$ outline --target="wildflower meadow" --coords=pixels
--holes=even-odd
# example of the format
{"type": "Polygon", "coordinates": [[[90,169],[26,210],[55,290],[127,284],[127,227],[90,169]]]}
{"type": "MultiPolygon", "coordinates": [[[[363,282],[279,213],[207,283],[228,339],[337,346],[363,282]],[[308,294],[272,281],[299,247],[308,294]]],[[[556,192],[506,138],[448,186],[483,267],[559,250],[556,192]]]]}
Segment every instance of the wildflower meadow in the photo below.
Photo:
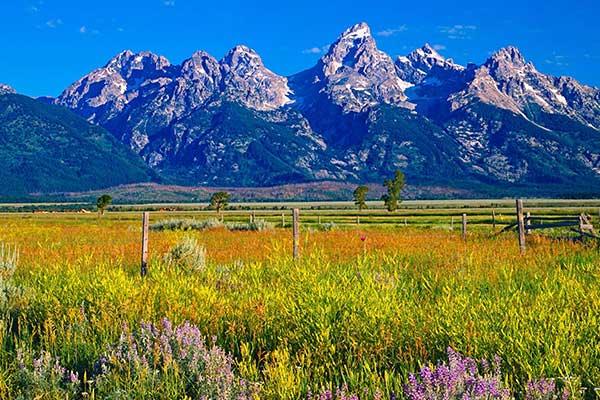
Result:
{"type": "Polygon", "coordinates": [[[485,229],[472,229],[466,241],[457,231],[435,227],[393,226],[303,225],[300,234],[300,259],[292,259],[290,229],[262,223],[259,228],[242,229],[242,222],[226,225],[212,221],[186,228],[153,213],[151,223],[161,227],[149,232],[150,254],[147,277],[140,277],[140,213],[109,213],[105,216],[68,214],[2,214],[0,222],[0,398],[15,399],[383,399],[498,399],[557,400],[593,398],[600,381],[600,258],[596,244],[530,236],[526,255],[520,255],[514,234],[492,235],[485,229]]]}

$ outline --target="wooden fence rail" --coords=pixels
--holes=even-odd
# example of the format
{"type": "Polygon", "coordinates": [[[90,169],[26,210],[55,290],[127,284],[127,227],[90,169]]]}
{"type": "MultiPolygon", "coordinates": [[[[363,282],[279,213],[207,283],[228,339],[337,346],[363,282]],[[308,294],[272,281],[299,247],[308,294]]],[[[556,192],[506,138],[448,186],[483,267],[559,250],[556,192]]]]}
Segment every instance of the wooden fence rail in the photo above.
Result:
{"type": "Polygon", "coordinates": [[[293,257],[296,261],[299,257],[299,209],[293,209],[292,216],[293,214],[293,257]]]}
{"type": "MultiPolygon", "coordinates": [[[[491,222],[495,232],[496,224],[507,225],[494,235],[497,235],[517,228],[520,252],[524,254],[526,250],[526,234],[533,230],[556,228],[570,228],[571,231],[579,234],[581,238],[593,238],[600,241],[591,222],[591,217],[582,212],[579,216],[533,216],[529,212],[525,213],[522,199],[516,199],[516,222],[509,223],[497,221],[495,209],[492,209],[491,222]]],[[[144,277],[148,274],[149,220],[150,212],[143,212],[142,217],[141,260],[140,275],[144,277]]],[[[300,258],[300,224],[299,220],[300,212],[299,208],[293,208],[292,213],[292,249],[294,261],[300,258]]],[[[462,240],[467,241],[467,213],[461,213],[462,240]]],[[[256,211],[252,210],[249,217],[251,223],[257,222],[256,211]]],[[[286,227],[285,213],[281,213],[281,226],[286,227]]],[[[454,229],[454,215],[450,215],[450,229],[454,229]]],[[[356,225],[361,225],[360,215],[356,215],[354,221],[356,225]]],[[[346,215],[339,216],[347,220],[353,217],[346,215]]],[[[315,216],[321,225],[321,214],[315,216]]],[[[404,225],[408,224],[407,218],[403,215],[404,225]]],[[[278,214],[266,214],[276,219],[278,214]]],[[[395,224],[399,222],[398,216],[394,220],[395,224]]],[[[335,218],[336,214],[332,214],[330,218],[335,218]]],[[[369,220],[370,215],[363,218],[369,220]]],[[[381,218],[378,214],[374,218],[381,218]]]]}
{"type": "MultiPolygon", "coordinates": [[[[522,255],[526,250],[525,234],[529,234],[531,230],[548,229],[555,228],[570,227],[570,230],[579,234],[581,238],[585,237],[594,238],[600,240],[600,237],[596,236],[594,228],[591,222],[591,217],[583,213],[576,217],[560,217],[556,216],[548,217],[538,217],[532,216],[528,211],[525,217],[523,214],[523,203],[521,199],[516,200],[517,220],[517,226],[519,238],[519,245],[522,255]],[[543,221],[552,221],[548,223],[543,223],[543,221]],[[532,223],[533,220],[540,223],[532,223]],[[573,229],[572,227],[577,227],[579,229],[573,229]]],[[[501,232],[511,229],[515,225],[508,225],[501,232]]]]}
{"type": "Polygon", "coordinates": [[[148,242],[149,220],[149,212],[143,212],[142,219],[142,239],[141,262],[141,267],[140,272],[142,277],[145,277],[147,273],[148,249],[148,242]]]}

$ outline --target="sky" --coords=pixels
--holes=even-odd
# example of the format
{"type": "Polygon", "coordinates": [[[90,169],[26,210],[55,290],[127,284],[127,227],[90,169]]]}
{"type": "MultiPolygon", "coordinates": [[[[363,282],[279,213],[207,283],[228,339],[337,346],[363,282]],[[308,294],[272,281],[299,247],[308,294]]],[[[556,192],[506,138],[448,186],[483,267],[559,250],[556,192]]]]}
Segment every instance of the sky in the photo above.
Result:
{"type": "Polygon", "coordinates": [[[239,1],[141,0],[1,0],[0,10],[0,81],[29,96],[55,96],[83,75],[103,65],[122,50],[149,51],[165,56],[174,64],[179,64],[197,50],[205,50],[219,59],[235,45],[244,44],[256,50],[268,68],[281,75],[290,75],[313,66],[324,51],[347,27],[360,22],[368,22],[380,49],[395,58],[428,42],[444,55],[463,65],[468,62],[483,63],[495,50],[513,44],[543,73],[572,76],[585,84],[600,87],[600,3],[596,0],[546,1],[510,0],[443,1],[435,0],[372,0],[368,1],[336,0],[323,1],[305,0],[291,2],[272,0],[239,1]]]}

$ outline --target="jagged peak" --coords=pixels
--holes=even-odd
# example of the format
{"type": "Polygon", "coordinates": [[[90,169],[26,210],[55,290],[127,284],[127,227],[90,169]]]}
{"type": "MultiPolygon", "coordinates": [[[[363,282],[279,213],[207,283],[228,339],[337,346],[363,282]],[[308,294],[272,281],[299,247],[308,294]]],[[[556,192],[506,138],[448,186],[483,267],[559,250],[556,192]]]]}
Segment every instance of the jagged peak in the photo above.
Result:
{"type": "Polygon", "coordinates": [[[226,59],[228,56],[239,55],[246,55],[254,57],[260,57],[257,52],[253,49],[245,45],[237,45],[230,50],[229,50],[225,57],[226,59]]]}
{"type": "Polygon", "coordinates": [[[128,61],[133,57],[134,53],[130,50],[123,50],[111,59],[109,60],[105,66],[105,68],[114,67],[121,67],[128,61]]]}
{"type": "Polygon", "coordinates": [[[437,52],[433,47],[427,43],[420,48],[416,49],[409,54],[408,58],[417,61],[433,60],[440,63],[443,63],[447,60],[437,52]]]}
{"type": "Polygon", "coordinates": [[[190,68],[195,68],[200,65],[204,67],[205,64],[213,64],[217,66],[218,62],[215,57],[203,50],[199,50],[194,52],[191,57],[183,62],[181,66],[184,71],[190,68]]]}
{"type": "Polygon", "coordinates": [[[183,62],[181,66],[181,73],[188,78],[193,78],[197,74],[213,76],[220,75],[220,68],[219,63],[216,58],[204,51],[200,50],[194,52],[191,57],[183,62]]]}
{"type": "Polygon", "coordinates": [[[364,22],[356,24],[345,30],[329,48],[327,52],[320,60],[325,64],[335,63],[336,65],[340,63],[348,65],[353,63],[351,60],[366,54],[375,54],[379,57],[384,53],[378,50],[374,39],[371,35],[370,27],[364,22]]]}
{"type": "Polygon", "coordinates": [[[214,59],[214,57],[210,54],[207,52],[203,50],[198,50],[194,52],[190,58],[191,59],[205,59],[209,58],[210,59],[214,59]]]}
{"type": "Polygon", "coordinates": [[[350,27],[343,32],[339,39],[349,39],[353,40],[362,39],[366,38],[371,37],[371,31],[369,26],[366,22],[361,22],[350,27]]]}
{"type": "Polygon", "coordinates": [[[149,60],[151,65],[154,65],[156,69],[162,69],[171,65],[169,61],[163,56],[157,55],[149,51],[144,51],[135,53],[130,50],[124,50],[108,62],[105,66],[105,68],[111,68],[120,71],[127,68],[132,65],[137,64],[147,64],[146,60],[149,60]]]}
{"type": "Polygon", "coordinates": [[[504,63],[508,63],[520,66],[526,65],[526,61],[518,48],[514,46],[507,46],[502,48],[495,53],[491,56],[487,63],[493,62],[504,63]]]}
{"type": "Polygon", "coordinates": [[[422,69],[424,72],[433,69],[434,66],[442,67],[445,69],[450,68],[456,70],[464,70],[465,68],[458,64],[454,63],[452,59],[443,57],[434,47],[427,43],[421,47],[414,50],[405,57],[401,56],[396,59],[396,65],[404,65],[409,64],[416,68],[422,69]]]}
{"type": "Polygon", "coordinates": [[[234,67],[240,64],[250,64],[254,65],[263,66],[262,58],[260,56],[255,50],[247,46],[243,45],[237,45],[228,52],[221,61],[221,63],[229,66],[234,67]]]}

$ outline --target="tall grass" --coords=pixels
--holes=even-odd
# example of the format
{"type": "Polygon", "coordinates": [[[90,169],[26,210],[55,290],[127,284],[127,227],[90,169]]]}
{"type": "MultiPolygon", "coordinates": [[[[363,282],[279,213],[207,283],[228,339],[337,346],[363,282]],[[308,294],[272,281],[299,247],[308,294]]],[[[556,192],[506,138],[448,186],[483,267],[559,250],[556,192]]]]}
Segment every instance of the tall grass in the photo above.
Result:
{"type": "MultiPolygon", "coordinates": [[[[520,256],[513,235],[492,238],[474,233],[465,244],[458,234],[423,229],[302,232],[302,259],[292,260],[287,232],[232,232],[221,230],[198,232],[152,232],[151,242],[152,255],[146,280],[139,277],[137,244],[139,233],[124,229],[129,222],[101,221],[98,225],[21,222],[21,232],[0,227],[0,234],[23,247],[21,261],[13,281],[33,293],[12,315],[14,322],[1,333],[3,349],[0,353],[0,393],[13,394],[16,348],[29,348],[34,355],[43,350],[60,358],[61,366],[83,377],[93,375],[99,355],[105,353],[107,344],[119,343],[123,323],[135,328],[143,320],[159,325],[165,317],[177,325],[190,321],[204,338],[215,337],[217,346],[233,356],[235,374],[246,381],[259,383],[261,398],[298,398],[347,386],[347,392],[402,396],[411,373],[445,358],[448,347],[477,360],[498,355],[503,361],[503,384],[514,393],[525,393],[528,381],[535,378],[579,377],[590,388],[600,384],[600,266],[597,249],[585,245],[532,238],[526,256],[520,256]],[[193,235],[206,250],[208,262],[199,274],[183,274],[168,265],[163,256],[183,235],[193,235]],[[79,232],[72,240],[66,232],[79,232]],[[367,251],[363,256],[363,235],[367,251]]],[[[160,381],[173,390],[181,382],[160,381]]]]}

